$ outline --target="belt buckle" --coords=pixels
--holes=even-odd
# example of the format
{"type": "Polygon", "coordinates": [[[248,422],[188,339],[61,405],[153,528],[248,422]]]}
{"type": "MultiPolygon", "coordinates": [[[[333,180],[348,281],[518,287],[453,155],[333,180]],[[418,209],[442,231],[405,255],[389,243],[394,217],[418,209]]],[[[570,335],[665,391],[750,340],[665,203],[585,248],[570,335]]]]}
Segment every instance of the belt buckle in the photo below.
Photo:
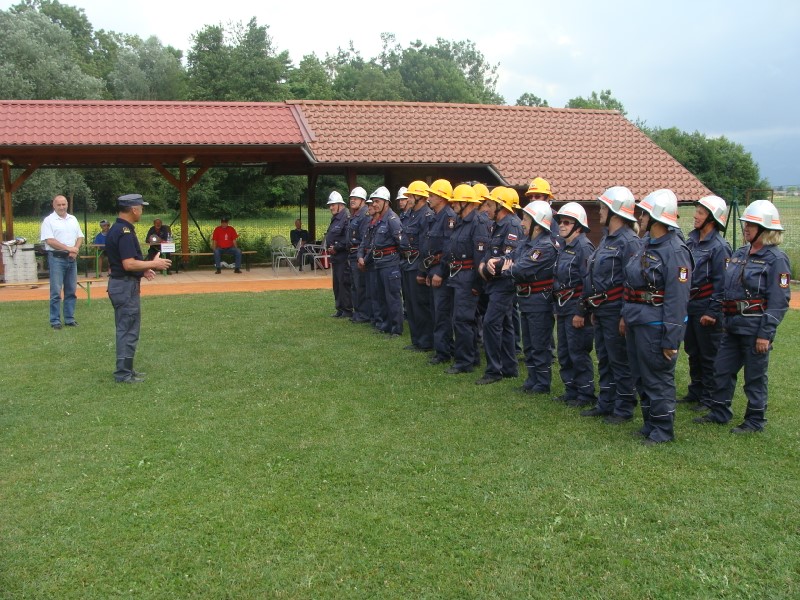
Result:
{"type": "Polygon", "coordinates": [[[436,258],[435,255],[430,255],[424,258],[422,263],[424,268],[430,268],[433,264],[436,258]]]}
{"type": "Polygon", "coordinates": [[[523,298],[530,297],[531,293],[531,288],[528,286],[525,294],[520,291],[523,286],[517,286],[516,289],[516,295],[523,298]]]}
{"type": "Polygon", "coordinates": [[[412,264],[418,259],[419,255],[419,251],[415,250],[409,250],[411,251],[407,251],[405,258],[408,264],[410,265],[412,264]]]}
{"type": "Polygon", "coordinates": [[[652,306],[657,307],[663,306],[664,302],[664,296],[662,293],[648,292],[649,298],[646,298],[652,306]]]}
{"type": "Polygon", "coordinates": [[[574,295],[574,288],[567,290],[567,293],[563,293],[555,292],[556,300],[559,307],[563,307],[569,300],[571,300],[574,295]]]}
{"type": "Polygon", "coordinates": [[[462,270],[463,266],[464,265],[460,264],[454,266],[451,262],[449,266],[449,271],[450,277],[454,277],[456,275],[462,270]]]}
{"type": "Polygon", "coordinates": [[[763,314],[763,304],[759,303],[754,305],[748,299],[736,301],[738,311],[741,316],[750,317],[755,317],[760,318],[763,314]],[[755,312],[757,309],[761,309],[757,312],[755,312]],[[752,310],[753,312],[746,312],[752,310]]]}
{"type": "Polygon", "coordinates": [[[385,254],[381,251],[377,251],[373,250],[373,258],[376,259],[382,259],[384,255],[385,254]]]}
{"type": "Polygon", "coordinates": [[[598,294],[593,295],[586,298],[586,301],[591,307],[596,308],[600,306],[608,297],[606,291],[598,294]]]}

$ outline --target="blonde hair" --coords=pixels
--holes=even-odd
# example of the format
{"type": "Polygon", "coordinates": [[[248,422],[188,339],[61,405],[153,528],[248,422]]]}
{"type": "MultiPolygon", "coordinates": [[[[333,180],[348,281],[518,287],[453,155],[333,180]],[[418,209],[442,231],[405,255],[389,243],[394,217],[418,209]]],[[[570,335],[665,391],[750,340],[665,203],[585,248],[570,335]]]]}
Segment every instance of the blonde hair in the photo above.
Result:
{"type": "Polygon", "coordinates": [[[760,235],[759,239],[764,246],[771,245],[778,246],[782,244],[784,236],[784,232],[779,230],[766,230],[760,235]]]}

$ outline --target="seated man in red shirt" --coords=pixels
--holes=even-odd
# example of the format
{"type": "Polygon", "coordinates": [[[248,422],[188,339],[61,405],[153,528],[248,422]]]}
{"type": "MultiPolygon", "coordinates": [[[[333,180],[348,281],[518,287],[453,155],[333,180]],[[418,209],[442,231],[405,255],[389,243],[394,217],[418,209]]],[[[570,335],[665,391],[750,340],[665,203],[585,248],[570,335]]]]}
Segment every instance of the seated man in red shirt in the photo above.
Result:
{"type": "Polygon", "coordinates": [[[220,225],[214,229],[212,236],[211,243],[214,254],[214,258],[216,270],[216,274],[221,274],[221,254],[227,254],[234,256],[235,260],[235,273],[241,273],[241,252],[237,245],[238,234],[234,228],[228,225],[229,220],[228,217],[222,217],[220,225]]]}

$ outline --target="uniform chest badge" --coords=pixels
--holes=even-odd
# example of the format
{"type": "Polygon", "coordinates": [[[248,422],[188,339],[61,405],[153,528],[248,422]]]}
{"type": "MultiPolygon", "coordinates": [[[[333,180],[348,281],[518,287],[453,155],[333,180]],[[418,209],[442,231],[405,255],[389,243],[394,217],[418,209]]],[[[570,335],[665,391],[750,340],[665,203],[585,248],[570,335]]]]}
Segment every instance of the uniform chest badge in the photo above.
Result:
{"type": "Polygon", "coordinates": [[[455,225],[455,219],[453,218],[448,218],[448,228],[452,230],[454,229],[455,225]]]}
{"type": "Polygon", "coordinates": [[[679,267],[678,276],[678,278],[679,282],[684,283],[688,282],[688,274],[689,272],[687,267],[679,267]]]}
{"type": "Polygon", "coordinates": [[[516,241],[518,238],[516,234],[510,233],[507,235],[507,239],[510,241],[516,241]]]}
{"type": "Polygon", "coordinates": [[[512,253],[513,251],[513,247],[511,246],[506,246],[504,250],[504,253],[507,255],[512,253]]]}
{"type": "Polygon", "coordinates": [[[540,250],[535,250],[531,253],[530,257],[532,261],[537,261],[540,255],[540,250]]]}
{"type": "Polygon", "coordinates": [[[130,229],[127,227],[123,227],[122,229],[122,233],[129,234],[127,233],[131,233],[130,229]]]}
{"type": "Polygon", "coordinates": [[[479,252],[483,252],[484,250],[484,244],[481,242],[479,242],[477,246],[477,251],[479,252]]]}
{"type": "Polygon", "coordinates": [[[784,289],[789,287],[790,278],[790,274],[788,273],[780,273],[779,276],[779,286],[784,289]]]}

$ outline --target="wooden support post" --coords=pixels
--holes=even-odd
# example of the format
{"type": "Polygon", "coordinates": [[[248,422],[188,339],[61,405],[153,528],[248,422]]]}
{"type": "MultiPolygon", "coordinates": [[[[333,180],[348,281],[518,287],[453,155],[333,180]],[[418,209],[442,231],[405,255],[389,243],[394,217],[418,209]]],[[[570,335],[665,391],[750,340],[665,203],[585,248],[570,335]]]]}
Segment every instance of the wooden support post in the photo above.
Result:
{"type": "Polygon", "coordinates": [[[179,177],[177,178],[173,175],[164,167],[160,164],[156,163],[150,163],[170,184],[178,190],[179,196],[181,231],[181,252],[185,253],[189,253],[188,211],[188,192],[202,177],[209,168],[209,166],[200,166],[190,179],[188,178],[187,165],[182,162],[179,168],[179,177]]]}
{"type": "Polygon", "coordinates": [[[12,194],[39,168],[39,163],[33,163],[21,174],[16,179],[12,181],[11,176],[11,162],[8,160],[2,160],[2,171],[4,192],[3,205],[3,211],[5,219],[5,230],[2,236],[4,240],[8,240],[13,239],[14,235],[13,222],[13,213],[12,194]]]}

